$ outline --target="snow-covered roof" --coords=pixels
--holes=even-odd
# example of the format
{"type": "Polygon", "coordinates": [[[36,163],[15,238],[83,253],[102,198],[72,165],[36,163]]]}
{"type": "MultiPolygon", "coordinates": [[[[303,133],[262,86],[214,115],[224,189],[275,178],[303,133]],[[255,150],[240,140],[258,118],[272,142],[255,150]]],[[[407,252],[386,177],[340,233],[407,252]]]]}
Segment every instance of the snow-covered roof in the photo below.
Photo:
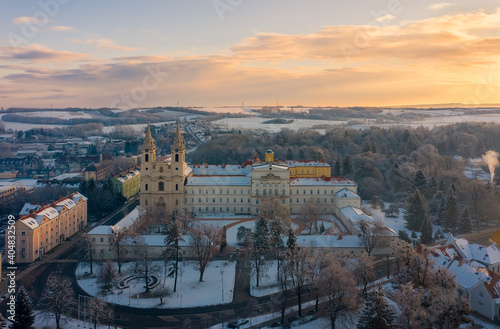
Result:
{"type": "Polygon", "coordinates": [[[80,193],[78,192],[77,192],[73,194],[73,201],[77,204],[79,199],[82,199],[83,201],[87,201],[87,197],[86,197],[80,193]]]}
{"type": "Polygon", "coordinates": [[[53,219],[59,215],[59,212],[53,207],[48,207],[44,209],[37,212],[36,215],[36,221],[40,224],[45,217],[46,217],[51,220],[52,219],[53,219]]]}
{"type": "Polygon", "coordinates": [[[330,165],[324,161],[308,160],[287,160],[287,165],[292,168],[295,167],[330,167],[330,165]]]}
{"type": "Polygon", "coordinates": [[[326,248],[361,248],[359,236],[355,235],[346,235],[339,239],[339,236],[331,235],[299,235],[296,241],[298,246],[304,247],[311,246],[309,247],[326,248]]]}
{"type": "Polygon", "coordinates": [[[256,162],[258,163],[252,166],[254,167],[252,167],[254,170],[266,168],[273,168],[285,170],[288,170],[288,167],[285,165],[281,165],[269,163],[264,163],[260,164],[260,162],[256,162]]]}
{"type": "Polygon", "coordinates": [[[365,214],[364,213],[361,209],[355,207],[349,206],[340,209],[340,211],[344,216],[346,218],[352,222],[353,224],[357,222],[362,219],[366,220],[368,222],[372,222],[373,218],[365,214]]]}
{"type": "Polygon", "coordinates": [[[141,174],[140,173],[138,170],[133,170],[135,171],[131,171],[125,175],[123,175],[119,177],[115,178],[119,181],[123,183],[141,174]]]}
{"type": "Polygon", "coordinates": [[[75,202],[72,199],[66,198],[56,204],[56,209],[59,211],[61,211],[63,207],[66,207],[68,209],[70,209],[76,206],[75,202]]]}
{"type": "Polygon", "coordinates": [[[114,233],[111,225],[101,225],[94,228],[89,232],[88,231],[88,235],[101,235],[112,234],[114,233]]]}
{"type": "Polygon", "coordinates": [[[247,176],[193,176],[187,178],[186,186],[251,186],[251,177],[247,176]]]}
{"type": "Polygon", "coordinates": [[[319,178],[296,178],[290,179],[290,186],[321,186],[342,185],[355,186],[355,183],[345,178],[341,177],[323,177],[319,178]]]}
{"type": "MultiPolygon", "coordinates": [[[[165,246],[165,235],[141,235],[137,237],[141,240],[143,240],[146,245],[154,247],[160,247],[165,246]]],[[[184,241],[180,240],[179,242],[179,246],[182,247],[190,246],[191,236],[187,235],[182,235],[184,241]]],[[[129,245],[133,245],[135,240],[131,238],[126,240],[125,244],[129,245]]]]}
{"type": "Polygon", "coordinates": [[[146,211],[143,207],[139,206],[138,206],[133,210],[121,220],[114,225],[112,226],[113,232],[117,232],[123,229],[127,229],[133,225],[138,219],[146,213],[146,211]]]}
{"type": "Polygon", "coordinates": [[[189,165],[193,170],[193,175],[196,176],[244,176],[248,175],[251,171],[251,167],[249,166],[243,167],[239,165],[207,165],[205,168],[205,165],[189,165]]]}
{"type": "Polygon", "coordinates": [[[351,191],[346,188],[344,188],[336,193],[336,196],[339,198],[356,198],[356,199],[360,198],[357,194],[351,191]]]}
{"type": "Polygon", "coordinates": [[[492,299],[496,299],[495,302],[500,304],[500,277],[495,273],[490,271],[484,267],[484,265],[474,260],[470,261],[463,259],[460,253],[456,250],[454,245],[446,245],[431,250],[431,255],[437,266],[448,269],[455,277],[458,285],[463,288],[468,290],[479,284],[484,284],[491,295],[492,299]]]}
{"type": "Polygon", "coordinates": [[[451,238],[449,242],[455,245],[457,249],[465,260],[475,260],[481,263],[489,265],[496,264],[500,262],[500,249],[494,244],[487,247],[482,245],[470,242],[463,238],[451,238]]]}
{"type": "Polygon", "coordinates": [[[28,203],[25,203],[22,209],[19,214],[19,215],[23,216],[25,215],[29,215],[29,214],[31,210],[38,211],[41,207],[41,205],[28,203]]]}

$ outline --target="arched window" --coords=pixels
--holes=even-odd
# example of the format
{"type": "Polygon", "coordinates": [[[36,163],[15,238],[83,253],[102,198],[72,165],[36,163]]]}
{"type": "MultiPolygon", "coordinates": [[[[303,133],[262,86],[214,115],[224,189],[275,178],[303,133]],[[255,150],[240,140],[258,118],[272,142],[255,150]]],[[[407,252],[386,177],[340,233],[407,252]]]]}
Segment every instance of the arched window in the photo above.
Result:
{"type": "Polygon", "coordinates": [[[267,190],[265,189],[264,188],[263,193],[264,196],[267,195],[267,190]]]}
{"type": "Polygon", "coordinates": [[[145,184],[145,189],[147,192],[148,188],[148,184],[145,184]]]}
{"type": "Polygon", "coordinates": [[[175,200],[175,205],[178,206],[178,199],[175,200]]]}
{"type": "Polygon", "coordinates": [[[177,191],[179,187],[177,183],[175,186],[175,190],[177,191]]]}
{"type": "Polygon", "coordinates": [[[164,191],[164,182],[159,182],[159,183],[158,187],[159,191],[164,191]]]}
{"type": "Polygon", "coordinates": [[[282,195],[284,196],[286,194],[286,190],[284,189],[282,189],[282,195]]]}
{"type": "Polygon", "coordinates": [[[175,162],[179,162],[179,154],[176,154],[175,157],[175,162]]]}
{"type": "Polygon", "coordinates": [[[148,162],[149,160],[149,154],[145,154],[145,162],[148,162]]]}

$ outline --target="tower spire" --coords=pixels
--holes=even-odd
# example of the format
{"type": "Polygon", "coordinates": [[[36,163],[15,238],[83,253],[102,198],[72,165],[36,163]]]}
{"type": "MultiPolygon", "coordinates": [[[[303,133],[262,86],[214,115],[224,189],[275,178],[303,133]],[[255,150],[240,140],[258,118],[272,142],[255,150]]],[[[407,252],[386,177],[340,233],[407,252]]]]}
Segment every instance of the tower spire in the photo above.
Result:
{"type": "Polygon", "coordinates": [[[177,126],[176,130],[175,143],[183,145],[183,141],[180,128],[180,123],[178,118],[177,121],[177,126]]]}
{"type": "Polygon", "coordinates": [[[154,140],[153,140],[150,127],[150,122],[148,117],[148,119],[146,133],[145,144],[149,145],[154,144],[154,140]]]}

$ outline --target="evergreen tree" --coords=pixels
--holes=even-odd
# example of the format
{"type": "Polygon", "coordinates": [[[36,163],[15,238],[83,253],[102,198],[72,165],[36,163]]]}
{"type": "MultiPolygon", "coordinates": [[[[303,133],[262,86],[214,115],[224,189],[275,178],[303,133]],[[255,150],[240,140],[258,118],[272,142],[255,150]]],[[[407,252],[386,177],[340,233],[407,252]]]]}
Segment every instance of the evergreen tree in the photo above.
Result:
{"type": "Polygon", "coordinates": [[[363,312],[358,320],[357,329],[387,329],[394,328],[393,323],[395,319],[395,311],[389,305],[385,299],[383,290],[381,285],[379,284],[377,291],[375,291],[373,296],[367,300],[363,312]]]}
{"type": "Polygon", "coordinates": [[[256,248],[262,251],[268,250],[270,246],[269,242],[270,238],[270,234],[269,229],[267,222],[264,218],[260,218],[255,224],[254,243],[255,248],[256,248]]]}
{"type": "Polygon", "coordinates": [[[27,329],[31,327],[35,321],[35,317],[33,313],[33,307],[31,298],[26,290],[23,285],[18,288],[15,300],[15,308],[16,312],[14,316],[14,320],[12,328],[15,329],[27,329]]]}
{"type": "Polygon", "coordinates": [[[296,237],[292,229],[289,229],[288,234],[287,242],[286,243],[287,253],[289,254],[293,254],[297,246],[296,243],[296,237]]]}
{"type": "Polygon", "coordinates": [[[399,239],[400,239],[407,242],[407,243],[411,243],[411,240],[407,232],[403,230],[399,230],[398,233],[398,235],[399,239]]]}
{"type": "Polygon", "coordinates": [[[444,215],[443,221],[443,225],[449,230],[454,233],[457,230],[459,214],[458,212],[458,208],[457,201],[455,195],[451,191],[451,188],[450,191],[451,193],[448,196],[446,204],[446,209],[444,215]]]}
{"type": "Polygon", "coordinates": [[[341,175],[341,163],[339,158],[338,157],[334,165],[333,174],[334,177],[340,177],[341,175]]]}
{"type": "Polygon", "coordinates": [[[421,170],[418,170],[412,178],[411,183],[411,185],[413,189],[414,190],[418,189],[423,196],[426,197],[427,189],[427,183],[426,178],[424,174],[421,170]]]}
{"type": "Polygon", "coordinates": [[[173,268],[169,275],[174,277],[174,285],[173,292],[176,292],[177,286],[178,272],[180,245],[179,247],[179,242],[184,240],[180,226],[180,222],[175,220],[174,214],[172,222],[167,225],[167,229],[166,236],[164,239],[164,243],[167,248],[169,252],[169,256],[174,256],[173,268]]]}
{"type": "Polygon", "coordinates": [[[344,176],[349,176],[353,171],[353,167],[351,157],[348,153],[344,158],[342,166],[342,172],[344,176]]]}
{"type": "Polygon", "coordinates": [[[305,158],[305,153],[303,149],[300,149],[299,154],[299,160],[304,160],[305,158]]]}
{"type": "Polygon", "coordinates": [[[470,233],[472,228],[471,220],[467,208],[464,208],[460,219],[458,232],[463,234],[470,233]]]}
{"type": "Polygon", "coordinates": [[[428,217],[428,213],[427,206],[425,200],[421,195],[419,190],[417,189],[414,193],[410,195],[406,201],[404,218],[406,222],[406,227],[413,231],[418,231],[422,228],[422,223],[426,216],[428,217]]]}
{"type": "Polygon", "coordinates": [[[286,159],[289,160],[293,160],[294,156],[293,152],[291,148],[288,148],[286,155],[286,159]]]}
{"type": "Polygon", "coordinates": [[[433,231],[432,224],[430,220],[429,216],[426,216],[423,222],[422,222],[420,243],[424,244],[429,244],[433,242],[433,231]]]}
{"type": "Polygon", "coordinates": [[[366,140],[363,147],[362,152],[365,153],[370,152],[371,150],[371,148],[369,140],[366,140]]]}
{"type": "Polygon", "coordinates": [[[437,182],[434,176],[433,175],[429,181],[428,180],[427,187],[427,196],[426,194],[427,199],[431,198],[437,191],[438,185],[437,187],[437,182]]]}

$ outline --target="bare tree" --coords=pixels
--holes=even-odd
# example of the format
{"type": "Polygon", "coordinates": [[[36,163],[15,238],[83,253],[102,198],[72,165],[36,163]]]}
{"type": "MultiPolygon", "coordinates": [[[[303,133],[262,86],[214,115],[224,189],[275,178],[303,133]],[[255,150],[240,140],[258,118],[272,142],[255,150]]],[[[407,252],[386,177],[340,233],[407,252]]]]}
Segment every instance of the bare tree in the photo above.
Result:
{"type": "Polygon", "coordinates": [[[360,233],[361,244],[363,245],[369,256],[375,247],[381,247],[385,246],[385,237],[388,233],[384,221],[380,220],[375,220],[371,222],[364,219],[359,219],[356,224],[360,233]]]}
{"type": "Polygon", "coordinates": [[[331,255],[329,258],[329,264],[322,272],[319,285],[321,293],[327,300],[326,312],[331,322],[331,329],[335,329],[335,324],[338,319],[342,319],[345,321],[352,320],[352,315],[358,304],[356,283],[351,272],[344,267],[335,259],[336,255],[331,255]]]}
{"type": "Polygon", "coordinates": [[[160,304],[163,304],[163,299],[171,294],[169,289],[166,287],[159,287],[152,291],[151,296],[152,297],[159,298],[160,300],[160,304]]]}
{"type": "Polygon", "coordinates": [[[175,213],[175,221],[179,223],[180,225],[182,235],[183,234],[188,234],[189,230],[194,227],[192,226],[195,224],[193,212],[188,209],[189,208],[184,206],[178,208],[175,213]]]}
{"type": "Polygon", "coordinates": [[[213,249],[217,246],[219,238],[218,230],[210,225],[202,224],[197,231],[192,232],[190,236],[190,245],[194,250],[195,256],[198,263],[200,274],[199,281],[202,282],[204,273],[206,268],[212,259],[213,255],[213,249]]]}
{"type": "Polygon", "coordinates": [[[85,233],[83,241],[82,239],[84,248],[86,263],[87,261],[90,267],[90,274],[93,274],[93,267],[95,252],[94,243],[91,237],[86,234],[85,233]]]}
{"type": "Polygon", "coordinates": [[[290,273],[293,278],[294,285],[294,289],[297,296],[298,316],[302,318],[302,295],[304,287],[307,283],[308,275],[308,266],[307,262],[308,258],[312,253],[311,248],[306,247],[304,248],[296,248],[295,252],[289,253],[287,261],[290,268],[290,273]]]}
{"type": "Polygon", "coordinates": [[[143,237],[138,236],[133,239],[134,243],[135,255],[136,259],[135,274],[144,279],[145,289],[146,294],[150,290],[149,285],[149,276],[154,273],[158,271],[158,266],[156,263],[157,258],[152,255],[151,249],[145,242],[143,237]]]}
{"type": "Polygon", "coordinates": [[[99,276],[97,281],[102,284],[102,291],[105,292],[109,292],[113,286],[113,281],[115,280],[116,276],[116,271],[113,263],[109,260],[107,260],[107,261],[100,269],[100,271],[99,276]]]}
{"type": "Polygon", "coordinates": [[[127,230],[122,229],[115,233],[113,243],[112,245],[116,253],[116,257],[118,265],[118,273],[121,273],[122,259],[123,256],[125,252],[125,247],[124,247],[127,243],[131,236],[131,234],[127,232],[127,230]]]}
{"type": "Polygon", "coordinates": [[[309,198],[306,202],[300,209],[300,220],[307,225],[309,231],[309,235],[311,235],[314,227],[314,232],[318,232],[318,227],[317,223],[320,219],[321,211],[317,202],[313,198],[309,198]]]}
{"type": "Polygon", "coordinates": [[[323,270],[328,267],[329,264],[327,254],[315,248],[307,261],[307,280],[309,284],[311,290],[314,294],[315,298],[315,311],[319,311],[319,303],[321,295],[321,279],[323,270]]]}
{"type": "Polygon", "coordinates": [[[365,298],[367,297],[367,285],[375,279],[374,265],[374,261],[373,257],[366,253],[361,253],[352,258],[348,267],[355,277],[357,285],[363,287],[362,293],[365,298]]]}
{"type": "Polygon", "coordinates": [[[90,299],[87,305],[87,309],[90,316],[95,329],[97,328],[97,323],[107,322],[111,322],[113,318],[113,309],[111,305],[100,299],[96,298],[90,298],[90,299]]]}
{"type": "Polygon", "coordinates": [[[72,287],[71,281],[67,278],[51,275],[48,280],[41,301],[42,304],[48,312],[52,313],[55,319],[56,325],[56,329],[61,329],[60,324],[61,316],[69,311],[75,304],[74,293],[72,287]]]}

